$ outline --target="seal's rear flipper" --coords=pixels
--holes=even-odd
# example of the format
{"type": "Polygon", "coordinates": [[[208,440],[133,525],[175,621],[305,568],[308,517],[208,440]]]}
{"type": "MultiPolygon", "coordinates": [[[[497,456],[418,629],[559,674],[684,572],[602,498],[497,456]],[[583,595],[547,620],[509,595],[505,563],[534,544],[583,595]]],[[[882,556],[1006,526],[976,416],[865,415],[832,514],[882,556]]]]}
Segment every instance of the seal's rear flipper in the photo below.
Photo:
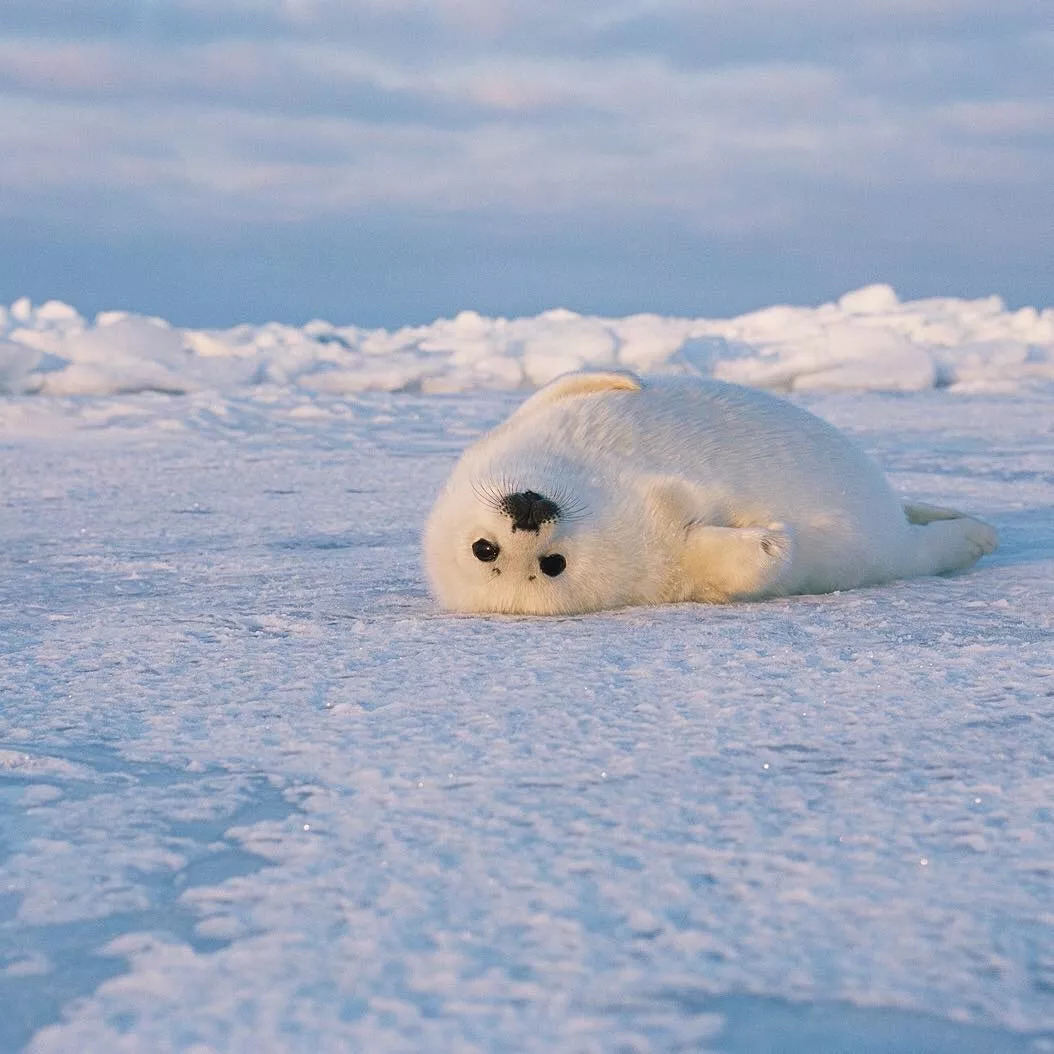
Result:
{"type": "MultiPolygon", "coordinates": [[[[952,516],[934,516],[925,520],[911,520],[909,528],[912,545],[909,556],[910,564],[900,573],[905,576],[941,574],[970,567],[982,557],[994,551],[998,545],[998,535],[993,527],[970,516],[956,514],[952,516]]],[[[929,505],[921,508],[940,513],[949,512],[929,505]]]]}
{"type": "Polygon", "coordinates": [[[912,502],[902,502],[904,513],[909,523],[920,526],[943,520],[953,520],[966,518],[964,514],[956,510],[924,503],[912,502]]]}

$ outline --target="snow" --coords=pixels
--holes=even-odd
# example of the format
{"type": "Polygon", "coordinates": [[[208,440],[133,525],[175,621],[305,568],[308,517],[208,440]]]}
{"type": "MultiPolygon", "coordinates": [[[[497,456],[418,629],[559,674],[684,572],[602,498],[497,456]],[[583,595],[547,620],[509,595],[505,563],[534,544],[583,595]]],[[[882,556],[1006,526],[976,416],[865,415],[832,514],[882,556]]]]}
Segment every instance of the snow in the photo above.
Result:
{"type": "Polygon", "coordinates": [[[472,314],[392,333],[320,323],[198,332],[115,312],[88,323],[66,305],[17,303],[0,313],[0,473],[0,1050],[738,1051],[1054,1051],[1054,319],[1050,310],[1008,312],[998,300],[900,302],[883,286],[813,309],[775,307],[736,320],[592,319],[561,310],[508,322],[472,314]],[[686,605],[562,619],[448,617],[433,608],[419,571],[418,530],[456,454],[549,375],[580,363],[699,370],[777,388],[858,437],[906,494],[984,515],[1001,529],[1002,548],[969,573],[826,596],[709,608],[686,605]]]}
{"type": "Polygon", "coordinates": [[[70,306],[53,301],[34,307],[25,297],[0,312],[0,392],[53,395],[100,395],[147,391],[243,393],[269,385],[342,395],[371,390],[436,393],[479,389],[512,389],[543,384],[561,373],[584,367],[623,367],[641,371],[685,366],[737,382],[788,391],[839,390],[919,391],[937,387],[976,390],[1012,390],[1054,378],[1054,308],[1009,311],[997,296],[974,301],[946,298],[901,303],[890,286],[876,284],[815,308],[777,306],[729,320],[681,319],[641,315],[618,319],[583,316],[561,308],[523,319],[486,318],[470,311],[426,325],[389,332],[314,321],[300,328],[276,323],[219,330],[179,330],[163,320],[107,311],[88,323],[70,306]]]}

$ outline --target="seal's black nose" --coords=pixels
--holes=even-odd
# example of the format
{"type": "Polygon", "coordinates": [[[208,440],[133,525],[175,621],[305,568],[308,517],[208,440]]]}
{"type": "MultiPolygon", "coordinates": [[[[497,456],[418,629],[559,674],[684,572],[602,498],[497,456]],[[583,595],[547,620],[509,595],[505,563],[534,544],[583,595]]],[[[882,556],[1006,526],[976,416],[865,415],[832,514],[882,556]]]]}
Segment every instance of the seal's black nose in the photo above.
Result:
{"type": "Polygon", "coordinates": [[[560,514],[559,507],[552,501],[533,491],[529,490],[505,496],[501,502],[500,509],[513,519],[512,529],[538,532],[541,525],[557,518],[560,514]]]}

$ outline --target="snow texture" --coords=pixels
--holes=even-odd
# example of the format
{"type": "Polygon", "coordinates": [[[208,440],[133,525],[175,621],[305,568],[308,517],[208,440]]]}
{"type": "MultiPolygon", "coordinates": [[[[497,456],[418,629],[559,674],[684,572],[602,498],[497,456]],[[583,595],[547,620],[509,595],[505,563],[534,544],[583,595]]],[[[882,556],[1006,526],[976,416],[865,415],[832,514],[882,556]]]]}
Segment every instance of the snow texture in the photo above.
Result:
{"type": "Polygon", "coordinates": [[[240,392],[271,386],[342,395],[371,390],[431,393],[538,386],[574,368],[618,366],[638,371],[680,367],[755,386],[787,391],[842,390],[919,391],[941,386],[962,390],[1015,390],[1029,383],[1054,380],[1054,308],[1008,311],[998,296],[974,301],[943,298],[900,303],[891,287],[875,284],[816,308],[776,306],[729,320],[683,319],[641,315],[618,319],[588,317],[560,309],[521,319],[485,318],[470,310],[428,325],[388,332],[314,321],[300,328],[275,323],[211,331],[179,330],[163,320],[113,312],[101,313],[90,325],[70,306],[54,301],[35,307],[25,298],[0,311],[0,392],[54,395],[99,395],[149,391],[186,393],[206,390],[240,392]]]}
{"type": "Polygon", "coordinates": [[[86,325],[68,308],[19,302],[3,315],[5,396],[0,406],[0,1050],[105,1051],[1053,1051],[1054,1026],[1054,315],[1003,311],[997,301],[903,304],[879,287],[811,312],[781,307],[727,323],[587,319],[560,312],[508,323],[467,315],[401,334],[269,326],[202,335],[123,315],[86,325]],[[1003,547],[969,573],[838,594],[714,608],[686,605],[558,619],[442,616],[424,591],[417,537],[435,493],[460,449],[518,403],[521,393],[460,389],[522,386],[582,362],[700,369],[802,393],[791,396],[853,434],[884,463],[899,491],[984,516],[999,527],[1003,547]]]}

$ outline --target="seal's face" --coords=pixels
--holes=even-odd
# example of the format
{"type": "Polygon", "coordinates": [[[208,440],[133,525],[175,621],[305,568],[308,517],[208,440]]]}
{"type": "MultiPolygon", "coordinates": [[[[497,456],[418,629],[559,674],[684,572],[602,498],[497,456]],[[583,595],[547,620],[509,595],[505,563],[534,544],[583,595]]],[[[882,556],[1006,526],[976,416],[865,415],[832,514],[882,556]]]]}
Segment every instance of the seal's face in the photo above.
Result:
{"type": "MultiPolygon", "coordinates": [[[[567,558],[558,551],[541,552],[555,547],[554,530],[546,531],[549,545],[516,544],[515,538],[505,543],[514,555],[502,561],[502,541],[483,535],[471,544],[472,555],[480,562],[491,565],[491,575],[495,577],[503,574],[502,562],[510,572],[515,564],[529,583],[537,580],[538,572],[549,578],[558,578],[567,568],[567,558]]],[[[497,503],[497,510],[507,516],[511,522],[507,533],[515,536],[517,532],[533,533],[540,542],[543,526],[557,524],[561,516],[560,507],[553,501],[532,490],[504,495],[497,503]]]]}
{"type": "Polygon", "coordinates": [[[460,486],[442,495],[431,515],[425,537],[426,562],[433,588],[443,606],[454,611],[538,614],[569,614],[619,605],[626,569],[617,559],[619,547],[612,547],[598,518],[570,493],[544,493],[542,487],[517,489],[475,483],[468,491],[460,486]]]}

